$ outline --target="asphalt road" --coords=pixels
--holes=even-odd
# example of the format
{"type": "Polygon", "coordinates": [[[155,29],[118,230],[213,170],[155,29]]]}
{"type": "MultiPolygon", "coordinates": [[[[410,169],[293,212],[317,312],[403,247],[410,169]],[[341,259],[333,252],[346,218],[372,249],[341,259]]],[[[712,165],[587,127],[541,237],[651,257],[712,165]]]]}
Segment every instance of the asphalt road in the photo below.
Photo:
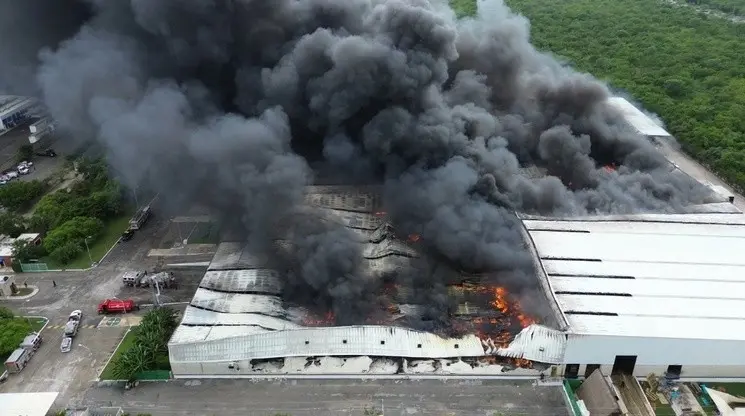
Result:
{"type": "Polygon", "coordinates": [[[119,406],[131,414],[148,413],[157,416],[190,415],[213,416],[242,416],[286,414],[294,416],[349,415],[366,415],[365,410],[385,411],[385,416],[412,415],[468,415],[489,416],[501,413],[513,416],[561,416],[570,414],[565,403],[561,387],[557,386],[534,387],[530,382],[491,380],[380,380],[370,381],[345,379],[341,380],[295,380],[273,381],[230,380],[174,381],[163,383],[143,383],[128,392],[119,387],[97,387],[89,390],[83,403],[92,406],[119,406]]]}

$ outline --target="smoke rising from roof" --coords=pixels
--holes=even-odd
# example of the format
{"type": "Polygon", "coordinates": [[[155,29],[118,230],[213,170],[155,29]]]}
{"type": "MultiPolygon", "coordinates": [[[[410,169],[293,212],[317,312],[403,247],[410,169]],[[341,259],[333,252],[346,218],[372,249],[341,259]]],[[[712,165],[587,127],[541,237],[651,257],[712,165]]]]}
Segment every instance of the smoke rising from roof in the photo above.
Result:
{"type": "MultiPolygon", "coordinates": [[[[79,21],[79,30],[52,51],[42,52],[37,72],[38,88],[52,115],[72,137],[104,143],[109,161],[129,187],[146,183],[179,206],[193,201],[208,204],[227,221],[240,224],[258,245],[279,237],[290,240],[291,290],[330,307],[349,324],[363,318],[373,304],[374,287],[356,273],[363,256],[346,228],[327,223],[315,223],[296,210],[303,200],[303,188],[314,181],[314,170],[350,182],[376,181],[383,184],[384,204],[401,235],[418,233],[428,250],[465,269],[499,271],[501,276],[531,276],[533,267],[513,211],[569,215],[600,212],[673,211],[704,198],[706,192],[687,178],[671,173],[666,162],[648,141],[623,126],[619,115],[604,103],[610,92],[604,84],[564,66],[531,46],[527,19],[512,14],[500,1],[491,1],[479,19],[458,21],[444,3],[424,0],[132,0],[128,2],[89,0],[91,18],[79,21]],[[519,172],[528,165],[548,169],[545,178],[527,178],[519,172]],[[602,167],[612,162],[620,167],[610,173],[602,167]]],[[[399,277],[403,284],[412,284],[422,301],[444,306],[442,273],[429,273],[430,282],[413,272],[399,277]]],[[[35,34],[58,16],[47,13],[32,16],[36,24],[15,28],[12,40],[35,34]]],[[[45,40],[53,48],[62,38],[45,40]]]]}

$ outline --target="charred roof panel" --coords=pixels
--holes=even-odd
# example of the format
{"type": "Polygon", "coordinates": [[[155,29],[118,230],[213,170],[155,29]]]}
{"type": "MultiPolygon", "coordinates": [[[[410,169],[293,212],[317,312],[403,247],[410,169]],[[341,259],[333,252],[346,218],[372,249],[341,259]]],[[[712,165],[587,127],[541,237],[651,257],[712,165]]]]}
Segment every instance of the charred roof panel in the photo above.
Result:
{"type": "Polygon", "coordinates": [[[218,270],[229,270],[252,269],[265,267],[267,260],[262,256],[258,255],[251,250],[246,243],[236,242],[224,242],[219,244],[212,260],[208,268],[209,271],[218,270]]]}
{"type": "Polygon", "coordinates": [[[277,295],[281,293],[282,289],[282,285],[277,272],[270,269],[251,269],[247,270],[230,270],[208,271],[203,278],[199,287],[224,292],[249,293],[261,293],[277,295]]]}
{"type": "Polygon", "coordinates": [[[191,302],[192,306],[203,309],[217,312],[230,313],[257,313],[272,316],[283,316],[286,314],[282,306],[282,302],[280,298],[276,296],[218,292],[202,288],[198,288],[191,302]]]}

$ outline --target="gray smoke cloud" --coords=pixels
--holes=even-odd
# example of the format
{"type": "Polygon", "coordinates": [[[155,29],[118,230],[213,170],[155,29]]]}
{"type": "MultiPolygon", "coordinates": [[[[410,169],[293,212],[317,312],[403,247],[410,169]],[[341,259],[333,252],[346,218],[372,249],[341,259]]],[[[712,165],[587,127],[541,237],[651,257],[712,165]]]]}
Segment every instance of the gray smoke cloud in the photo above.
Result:
{"type": "MultiPolygon", "coordinates": [[[[44,40],[55,49],[41,52],[36,84],[51,113],[71,136],[104,144],[111,164],[129,187],[146,183],[178,206],[196,202],[210,206],[227,222],[240,225],[256,244],[266,246],[275,238],[288,239],[292,248],[283,253],[291,293],[333,309],[347,323],[360,322],[375,305],[375,284],[359,277],[360,249],[348,230],[298,212],[305,186],[314,181],[314,172],[352,182],[383,183],[384,203],[400,235],[418,233],[425,251],[459,269],[494,272],[487,278],[524,282],[533,272],[514,211],[563,215],[677,210],[704,199],[707,193],[688,178],[674,174],[652,144],[624,127],[620,115],[607,106],[608,88],[588,75],[578,73],[531,46],[527,19],[513,14],[499,1],[491,1],[478,18],[458,21],[443,2],[422,0],[187,0],[139,0],[117,1],[62,2],[89,5],[89,19],[78,19],[79,30],[70,37],[44,40]],[[521,168],[531,166],[547,169],[545,177],[531,178],[521,175],[521,168]],[[612,162],[619,168],[611,173],[602,167],[612,162]]],[[[447,311],[446,274],[432,265],[397,276],[400,283],[412,287],[418,302],[433,304],[437,321],[447,311]]],[[[20,39],[57,17],[43,14],[35,25],[15,29],[9,39],[20,39]]]]}

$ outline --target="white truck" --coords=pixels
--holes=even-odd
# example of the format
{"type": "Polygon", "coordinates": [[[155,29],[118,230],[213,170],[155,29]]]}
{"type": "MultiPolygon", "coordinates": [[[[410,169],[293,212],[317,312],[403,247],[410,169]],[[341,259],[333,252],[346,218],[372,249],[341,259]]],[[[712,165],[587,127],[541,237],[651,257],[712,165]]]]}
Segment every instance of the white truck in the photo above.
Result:
{"type": "Polygon", "coordinates": [[[64,335],[71,338],[75,336],[79,330],[80,322],[82,315],[82,311],[78,310],[74,310],[70,315],[66,324],[64,331],[64,335]]]}
{"type": "Polygon", "coordinates": [[[148,273],[145,271],[129,271],[125,272],[122,278],[123,283],[127,286],[134,287],[139,287],[146,278],[148,273]]]}

